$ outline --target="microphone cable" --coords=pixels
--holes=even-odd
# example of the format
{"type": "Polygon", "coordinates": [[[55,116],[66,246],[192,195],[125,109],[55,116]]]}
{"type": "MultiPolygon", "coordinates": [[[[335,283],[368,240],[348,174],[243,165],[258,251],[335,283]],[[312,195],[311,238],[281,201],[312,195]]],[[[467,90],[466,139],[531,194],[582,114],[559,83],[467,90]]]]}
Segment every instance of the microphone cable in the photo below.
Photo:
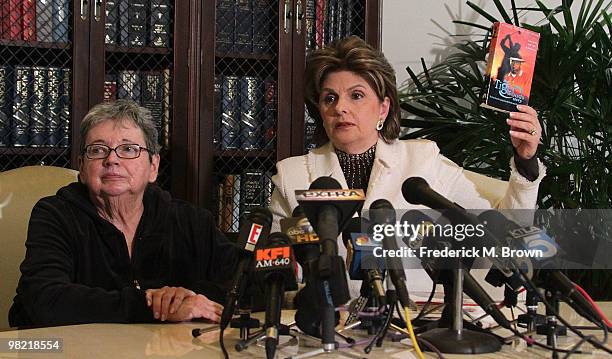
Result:
{"type": "Polygon", "coordinates": [[[373,337],[369,343],[364,349],[365,354],[369,354],[371,351],[373,346],[381,337],[386,330],[385,329],[389,326],[391,319],[392,318],[394,309],[397,304],[396,302],[392,302],[389,306],[388,312],[384,323],[378,331],[373,337]]]}
{"type": "Polygon", "coordinates": [[[603,323],[607,326],[608,330],[612,328],[612,324],[601,310],[599,307],[593,300],[590,296],[582,287],[575,283],[574,282],[575,287],[581,294],[591,305],[595,311],[600,317],[603,323]]]}
{"type": "Polygon", "coordinates": [[[425,359],[423,354],[419,346],[416,336],[415,336],[412,324],[410,317],[410,311],[408,306],[404,307],[405,316],[405,320],[407,328],[406,328],[409,333],[418,358],[421,359],[425,359]]]}
{"type": "Polygon", "coordinates": [[[219,341],[220,347],[224,356],[224,359],[229,359],[229,356],[224,344],[224,338],[223,336],[225,328],[222,328],[220,331],[219,341]]]}
{"type": "MultiPolygon", "coordinates": [[[[612,355],[612,350],[601,343],[597,340],[595,340],[589,336],[585,336],[581,331],[577,329],[561,316],[558,312],[546,299],[536,288],[535,284],[533,282],[524,272],[519,269],[515,268],[519,273],[526,283],[530,288],[537,296],[540,301],[545,305],[546,309],[550,311],[560,322],[577,335],[582,339],[588,342],[596,348],[600,349],[612,355]]],[[[548,349],[559,352],[568,353],[572,353],[572,350],[565,350],[553,348],[546,346],[548,349]]],[[[542,346],[543,344],[533,341],[532,343],[538,346],[542,346]]],[[[521,337],[527,341],[526,337],[522,334],[519,333],[521,337]]],[[[603,325],[605,326],[605,322],[603,325]]],[[[517,334],[518,332],[514,333],[517,334]]]]}

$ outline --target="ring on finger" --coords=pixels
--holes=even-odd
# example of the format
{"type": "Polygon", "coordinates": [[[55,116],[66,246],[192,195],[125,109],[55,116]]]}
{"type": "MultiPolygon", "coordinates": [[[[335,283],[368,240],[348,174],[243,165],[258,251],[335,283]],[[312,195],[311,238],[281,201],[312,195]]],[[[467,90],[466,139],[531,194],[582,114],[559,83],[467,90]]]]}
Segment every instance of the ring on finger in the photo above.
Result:
{"type": "Polygon", "coordinates": [[[532,136],[536,136],[537,134],[537,132],[535,128],[532,128],[530,132],[528,133],[532,136]]]}

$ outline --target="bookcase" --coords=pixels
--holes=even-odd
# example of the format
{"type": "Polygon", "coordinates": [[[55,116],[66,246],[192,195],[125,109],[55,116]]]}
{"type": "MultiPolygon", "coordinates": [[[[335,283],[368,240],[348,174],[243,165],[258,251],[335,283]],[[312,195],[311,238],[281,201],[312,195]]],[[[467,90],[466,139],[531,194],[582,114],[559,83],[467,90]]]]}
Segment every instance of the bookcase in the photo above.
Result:
{"type": "Polygon", "coordinates": [[[175,161],[173,154],[174,132],[182,132],[174,127],[173,118],[181,115],[186,107],[187,97],[180,88],[175,90],[174,81],[184,81],[187,76],[187,58],[188,28],[189,18],[187,5],[169,0],[110,0],[106,1],[66,0],[0,0],[0,171],[22,166],[42,164],[76,168],[80,145],[78,131],[81,120],[89,108],[102,101],[120,98],[131,98],[150,109],[156,121],[162,147],[162,164],[158,181],[164,188],[172,189],[173,169],[180,168],[180,155],[175,161]],[[180,41],[175,41],[177,32],[185,31],[180,41]]]}
{"type": "Polygon", "coordinates": [[[277,161],[290,156],[303,154],[312,147],[313,121],[306,115],[303,97],[303,75],[306,55],[310,50],[319,48],[337,39],[355,34],[364,38],[375,47],[380,47],[379,37],[380,1],[359,0],[212,0],[203,2],[201,30],[203,55],[200,78],[200,132],[197,166],[199,173],[195,199],[215,213],[222,231],[233,233],[239,229],[239,219],[253,207],[268,206],[272,189],[271,179],[277,161]]]}
{"type": "Polygon", "coordinates": [[[375,47],[380,47],[380,0],[0,0],[0,171],[27,165],[42,164],[77,168],[80,145],[78,131],[80,122],[89,109],[100,102],[120,98],[131,98],[151,110],[158,128],[162,148],[159,184],[175,196],[211,209],[223,230],[231,233],[237,229],[239,217],[255,206],[267,204],[272,189],[270,179],[277,161],[290,156],[303,154],[311,145],[312,121],[305,114],[303,98],[303,72],[308,51],[350,34],[359,35],[375,47]]]}

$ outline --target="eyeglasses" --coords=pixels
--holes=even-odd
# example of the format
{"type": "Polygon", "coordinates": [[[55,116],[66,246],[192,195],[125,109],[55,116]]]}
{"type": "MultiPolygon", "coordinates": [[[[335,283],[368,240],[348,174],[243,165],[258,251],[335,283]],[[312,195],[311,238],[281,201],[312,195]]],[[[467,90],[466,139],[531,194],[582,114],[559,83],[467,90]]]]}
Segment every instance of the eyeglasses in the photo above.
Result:
{"type": "Polygon", "coordinates": [[[119,145],[114,148],[108,146],[103,144],[90,144],[85,147],[84,153],[88,159],[106,159],[110,154],[113,150],[119,158],[126,159],[133,159],[138,158],[143,150],[149,152],[149,150],[136,144],[123,144],[119,145]]]}

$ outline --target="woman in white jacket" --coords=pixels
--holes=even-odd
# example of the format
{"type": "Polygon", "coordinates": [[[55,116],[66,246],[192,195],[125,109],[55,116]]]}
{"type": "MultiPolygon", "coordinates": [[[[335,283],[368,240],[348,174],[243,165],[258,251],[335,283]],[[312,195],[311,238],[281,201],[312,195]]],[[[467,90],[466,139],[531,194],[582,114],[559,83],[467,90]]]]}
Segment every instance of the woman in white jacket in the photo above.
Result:
{"type": "Polygon", "coordinates": [[[394,71],[382,53],[372,48],[359,38],[354,36],[339,41],[326,48],[312,52],[307,59],[305,98],[309,114],[315,119],[318,130],[315,135],[320,146],[305,155],[288,158],[277,163],[277,174],[272,178],[275,185],[270,208],[274,216],[273,230],[279,230],[279,220],[290,216],[297,204],[295,190],[307,189],[314,180],[322,176],[332,176],[345,188],[361,188],[367,193],[363,208],[367,209],[373,201],[382,198],[389,200],[396,209],[423,209],[406,202],[401,192],[401,185],[406,178],[413,176],[424,177],[434,190],[466,208],[481,209],[492,208],[535,208],[538,186],[546,171],[535,156],[540,137],[541,127],[535,110],[527,106],[519,107],[520,112],[511,112],[507,121],[515,155],[510,162],[512,170],[505,196],[499,203],[492,203],[480,196],[474,185],[465,175],[463,169],[442,155],[434,142],[426,140],[398,140],[400,130],[399,121],[400,112],[394,71]]]}

